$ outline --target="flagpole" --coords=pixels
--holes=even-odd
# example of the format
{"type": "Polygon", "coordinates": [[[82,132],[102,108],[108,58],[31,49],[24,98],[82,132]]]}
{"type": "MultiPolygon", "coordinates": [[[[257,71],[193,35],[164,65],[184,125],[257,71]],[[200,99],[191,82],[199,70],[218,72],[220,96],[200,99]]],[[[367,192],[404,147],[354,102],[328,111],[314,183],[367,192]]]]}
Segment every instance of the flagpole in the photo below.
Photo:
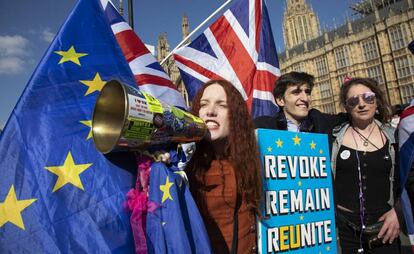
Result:
{"type": "Polygon", "coordinates": [[[172,56],[172,54],[186,42],[189,38],[203,26],[212,18],[219,12],[229,4],[232,0],[228,0],[222,5],[214,12],[208,17],[196,28],[187,36],[166,56],[160,63],[161,65],[172,56]]]}
{"type": "Polygon", "coordinates": [[[133,12],[133,5],[132,0],[128,0],[128,21],[130,22],[128,22],[132,30],[134,30],[133,12]]]}

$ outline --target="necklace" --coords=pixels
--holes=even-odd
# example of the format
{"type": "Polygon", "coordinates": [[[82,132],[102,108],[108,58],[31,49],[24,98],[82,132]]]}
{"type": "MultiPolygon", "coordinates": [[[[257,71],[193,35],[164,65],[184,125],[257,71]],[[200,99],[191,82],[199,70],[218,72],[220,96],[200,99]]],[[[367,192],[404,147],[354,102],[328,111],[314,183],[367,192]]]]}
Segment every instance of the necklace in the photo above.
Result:
{"type": "MultiPolygon", "coordinates": [[[[354,128],[353,129],[357,134],[367,142],[377,149],[378,151],[380,148],[367,138],[364,136],[354,128]]],[[[386,151],[383,159],[387,161],[390,160],[390,156],[389,156],[386,151]]],[[[380,133],[382,144],[384,147],[385,143],[383,135],[380,129],[380,133]]],[[[356,140],[353,134],[353,132],[350,133],[352,134],[355,144],[356,142],[356,140]]],[[[366,155],[366,151],[362,154],[366,155]]],[[[387,149],[386,150],[387,152],[387,149]]]]}
{"type": "Polygon", "coordinates": [[[364,253],[364,250],[362,242],[363,233],[363,229],[366,227],[364,221],[365,223],[365,199],[363,191],[362,192],[363,187],[362,187],[361,166],[360,159],[358,153],[358,144],[354,135],[353,131],[351,131],[351,134],[353,139],[355,143],[356,149],[355,151],[357,160],[358,177],[359,197],[360,218],[361,227],[360,225],[359,245],[360,244],[358,251],[358,253],[364,253]]]}
{"type": "Polygon", "coordinates": [[[368,137],[366,137],[362,134],[353,126],[352,127],[353,130],[359,135],[363,142],[363,146],[367,147],[370,143],[372,144],[372,142],[369,141],[369,139],[372,134],[374,129],[375,129],[376,125],[374,122],[374,126],[371,129],[369,134],[368,137]]]}

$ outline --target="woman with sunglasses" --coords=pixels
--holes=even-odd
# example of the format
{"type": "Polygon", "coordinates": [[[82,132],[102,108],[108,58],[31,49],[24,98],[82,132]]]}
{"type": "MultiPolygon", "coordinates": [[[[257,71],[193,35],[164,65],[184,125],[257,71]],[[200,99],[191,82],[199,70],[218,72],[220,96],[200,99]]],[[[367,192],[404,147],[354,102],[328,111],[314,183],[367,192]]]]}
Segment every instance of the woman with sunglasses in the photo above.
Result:
{"type": "Polygon", "coordinates": [[[397,214],[401,214],[397,192],[398,183],[395,178],[399,175],[395,163],[395,153],[397,148],[394,136],[395,129],[388,123],[391,119],[391,109],[376,81],[368,78],[353,78],[342,85],[340,93],[340,100],[349,115],[349,121],[334,129],[333,133],[334,139],[332,150],[332,167],[334,178],[334,186],[336,206],[337,224],[342,253],[400,253],[400,242],[398,236],[400,229],[400,223],[397,214]]]}

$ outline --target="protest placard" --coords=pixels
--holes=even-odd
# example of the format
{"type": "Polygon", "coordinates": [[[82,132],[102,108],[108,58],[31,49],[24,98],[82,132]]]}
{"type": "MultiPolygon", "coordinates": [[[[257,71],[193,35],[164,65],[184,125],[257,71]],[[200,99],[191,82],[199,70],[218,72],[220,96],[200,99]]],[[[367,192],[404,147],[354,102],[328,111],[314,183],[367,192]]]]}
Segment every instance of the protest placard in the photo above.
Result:
{"type": "Polygon", "coordinates": [[[259,253],[277,253],[281,252],[298,253],[337,253],[334,207],[331,170],[328,140],[326,135],[322,134],[304,133],[262,129],[258,129],[257,134],[261,161],[264,193],[264,201],[262,209],[263,220],[259,221],[258,229],[259,253]]]}

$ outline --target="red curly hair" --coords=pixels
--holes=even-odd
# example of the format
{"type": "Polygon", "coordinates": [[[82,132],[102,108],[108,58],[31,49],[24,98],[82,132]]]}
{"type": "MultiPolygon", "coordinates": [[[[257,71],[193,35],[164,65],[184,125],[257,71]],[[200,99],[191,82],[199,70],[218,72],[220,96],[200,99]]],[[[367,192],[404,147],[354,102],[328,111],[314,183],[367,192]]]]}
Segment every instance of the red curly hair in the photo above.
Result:
{"type": "MultiPolygon", "coordinates": [[[[192,109],[192,113],[198,116],[200,108],[200,101],[205,89],[210,85],[217,84],[223,87],[227,96],[229,128],[230,129],[225,150],[225,156],[234,168],[237,181],[237,190],[239,194],[244,194],[246,198],[247,204],[257,215],[260,215],[259,207],[262,197],[262,186],[260,173],[261,171],[257,144],[254,132],[254,125],[246,104],[238,90],[229,82],[225,80],[210,80],[199,90],[193,100],[192,109]]],[[[222,159],[217,157],[210,142],[204,140],[196,144],[196,150],[186,169],[190,181],[190,185],[191,192],[198,196],[200,190],[191,187],[200,184],[191,184],[191,182],[199,183],[203,182],[205,173],[210,167],[210,163],[215,159],[222,159]]]]}

